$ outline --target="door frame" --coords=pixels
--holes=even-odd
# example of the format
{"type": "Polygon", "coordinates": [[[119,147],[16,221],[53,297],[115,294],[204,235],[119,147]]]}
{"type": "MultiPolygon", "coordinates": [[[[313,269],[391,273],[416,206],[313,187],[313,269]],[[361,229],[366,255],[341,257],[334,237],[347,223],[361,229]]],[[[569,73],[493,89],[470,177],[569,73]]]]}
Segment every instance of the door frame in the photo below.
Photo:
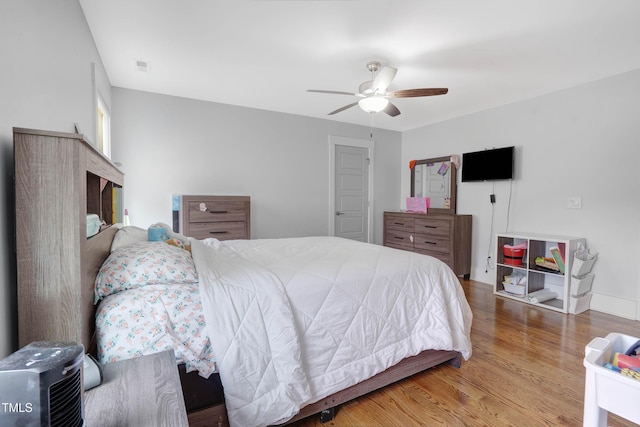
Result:
{"type": "Polygon", "coordinates": [[[328,139],[329,149],[329,209],[328,213],[329,223],[329,236],[335,236],[335,214],[336,210],[335,203],[335,149],[336,145],[350,146],[367,149],[369,161],[368,168],[368,188],[367,219],[368,226],[367,229],[367,237],[366,242],[371,243],[373,240],[373,209],[374,171],[374,154],[375,140],[370,140],[330,135],[328,139]]]}

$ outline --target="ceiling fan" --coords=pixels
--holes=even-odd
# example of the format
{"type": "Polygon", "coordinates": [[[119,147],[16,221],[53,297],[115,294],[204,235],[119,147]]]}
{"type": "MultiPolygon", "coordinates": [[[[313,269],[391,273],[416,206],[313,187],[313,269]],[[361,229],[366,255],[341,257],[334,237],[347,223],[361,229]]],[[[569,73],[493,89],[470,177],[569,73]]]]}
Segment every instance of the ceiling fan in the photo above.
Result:
{"type": "Polygon", "coordinates": [[[372,74],[372,79],[361,84],[357,93],[339,91],[319,90],[311,89],[307,92],[346,95],[355,96],[361,98],[359,101],[351,103],[329,113],[328,115],[333,115],[348,109],[357,105],[366,112],[375,113],[383,111],[390,116],[394,117],[400,114],[399,109],[389,101],[389,98],[404,98],[430,96],[447,94],[448,88],[425,88],[401,90],[389,92],[387,90],[396,74],[397,69],[392,67],[382,67],[379,61],[371,61],[366,64],[367,68],[372,74]]]}

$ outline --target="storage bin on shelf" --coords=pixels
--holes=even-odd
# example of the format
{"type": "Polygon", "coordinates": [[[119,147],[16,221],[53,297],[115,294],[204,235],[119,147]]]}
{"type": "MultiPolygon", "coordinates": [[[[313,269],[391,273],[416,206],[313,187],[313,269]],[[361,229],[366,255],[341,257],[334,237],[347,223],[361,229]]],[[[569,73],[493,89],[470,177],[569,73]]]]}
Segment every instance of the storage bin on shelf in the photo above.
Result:
{"type": "Polygon", "coordinates": [[[527,278],[522,271],[514,270],[509,274],[504,276],[504,280],[502,283],[505,292],[507,292],[510,294],[520,296],[524,296],[527,291],[527,278]]]}
{"type": "Polygon", "coordinates": [[[617,333],[609,333],[606,338],[594,338],[585,348],[585,357],[583,363],[586,369],[583,427],[607,427],[607,417],[610,412],[640,425],[640,380],[627,377],[619,373],[604,367],[606,363],[611,362],[615,353],[624,353],[640,339],[635,337],[617,333]]]}
{"type": "Polygon", "coordinates": [[[517,266],[521,266],[523,262],[523,258],[525,253],[526,247],[526,243],[512,246],[514,245],[504,245],[503,248],[504,264],[509,265],[517,266]]]}
{"type": "Polygon", "coordinates": [[[505,291],[511,294],[517,295],[520,296],[524,296],[526,292],[526,286],[522,284],[512,284],[505,282],[503,282],[503,286],[505,291]]]}

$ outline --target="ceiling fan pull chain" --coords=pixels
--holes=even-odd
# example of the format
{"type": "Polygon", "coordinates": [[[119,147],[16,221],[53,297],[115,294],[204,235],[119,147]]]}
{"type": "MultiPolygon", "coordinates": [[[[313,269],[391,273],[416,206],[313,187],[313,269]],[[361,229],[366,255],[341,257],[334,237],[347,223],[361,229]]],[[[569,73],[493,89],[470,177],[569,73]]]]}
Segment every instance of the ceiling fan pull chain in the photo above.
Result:
{"type": "Polygon", "coordinates": [[[371,116],[371,122],[370,135],[370,139],[374,140],[373,139],[373,131],[375,124],[375,113],[369,113],[371,116]]]}

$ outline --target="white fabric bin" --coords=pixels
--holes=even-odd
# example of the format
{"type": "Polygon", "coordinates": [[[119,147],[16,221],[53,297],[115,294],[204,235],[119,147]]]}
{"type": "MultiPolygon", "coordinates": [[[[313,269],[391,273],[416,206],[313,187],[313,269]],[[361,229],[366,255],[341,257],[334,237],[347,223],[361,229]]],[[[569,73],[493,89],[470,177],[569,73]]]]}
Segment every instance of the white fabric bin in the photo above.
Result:
{"type": "Polygon", "coordinates": [[[597,259],[597,254],[591,254],[586,250],[577,250],[574,256],[573,264],[571,274],[575,277],[581,277],[590,272],[594,264],[597,259]]]}
{"type": "Polygon", "coordinates": [[[581,313],[590,309],[590,301],[593,294],[587,294],[579,296],[570,296],[569,307],[569,312],[572,314],[577,314],[581,313]]]}
{"type": "Polygon", "coordinates": [[[582,277],[571,277],[571,296],[579,296],[585,294],[591,290],[592,282],[594,278],[594,274],[590,273],[582,277]]]}

